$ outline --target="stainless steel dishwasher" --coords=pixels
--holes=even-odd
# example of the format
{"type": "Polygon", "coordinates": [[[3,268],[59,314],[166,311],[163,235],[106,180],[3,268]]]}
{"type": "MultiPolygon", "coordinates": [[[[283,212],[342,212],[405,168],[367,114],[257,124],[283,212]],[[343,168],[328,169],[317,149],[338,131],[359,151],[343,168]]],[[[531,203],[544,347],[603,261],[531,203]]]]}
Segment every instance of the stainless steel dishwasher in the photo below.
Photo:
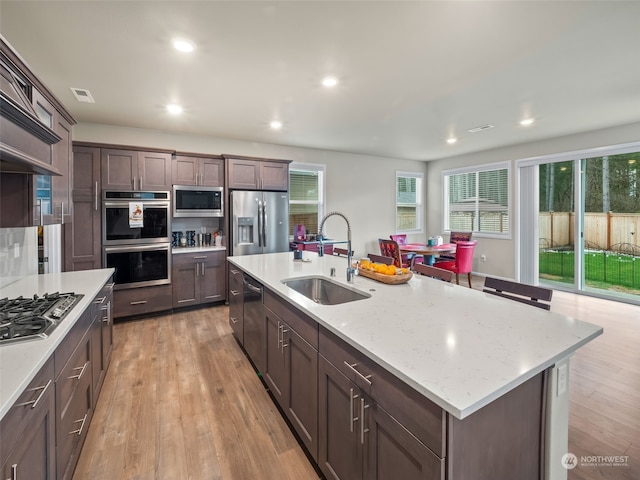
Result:
{"type": "Polygon", "coordinates": [[[262,372],[266,364],[266,354],[264,342],[266,335],[266,324],[263,307],[263,287],[261,283],[245,273],[243,277],[244,309],[243,321],[244,325],[244,347],[248,355],[253,362],[258,372],[262,372]]]}

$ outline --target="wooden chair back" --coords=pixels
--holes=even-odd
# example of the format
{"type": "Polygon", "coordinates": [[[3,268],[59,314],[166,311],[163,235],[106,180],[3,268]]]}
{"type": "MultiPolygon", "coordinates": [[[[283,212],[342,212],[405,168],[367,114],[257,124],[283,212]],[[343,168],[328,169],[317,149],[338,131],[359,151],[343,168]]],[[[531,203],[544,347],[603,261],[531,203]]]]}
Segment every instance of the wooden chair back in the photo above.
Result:
{"type": "Polygon", "coordinates": [[[378,239],[381,255],[384,256],[390,257],[394,259],[394,265],[398,268],[404,267],[408,267],[410,265],[403,265],[401,254],[398,243],[392,240],[382,239],[378,239]]]}
{"type": "MultiPolygon", "coordinates": [[[[333,255],[340,256],[348,256],[348,249],[336,247],[334,247],[333,251],[333,255]]],[[[352,258],[353,256],[353,249],[351,252],[352,258]]]]}
{"type": "Polygon", "coordinates": [[[380,263],[387,265],[390,265],[394,263],[394,259],[391,257],[384,256],[375,254],[367,254],[368,258],[373,262],[380,263]]]}
{"type": "Polygon", "coordinates": [[[454,272],[435,267],[425,264],[414,264],[414,271],[418,274],[441,280],[447,282],[451,282],[454,272]]]}
{"type": "Polygon", "coordinates": [[[530,305],[550,311],[550,303],[543,302],[550,302],[552,298],[553,290],[541,287],[505,280],[490,277],[486,277],[483,291],[495,295],[530,305]]]}

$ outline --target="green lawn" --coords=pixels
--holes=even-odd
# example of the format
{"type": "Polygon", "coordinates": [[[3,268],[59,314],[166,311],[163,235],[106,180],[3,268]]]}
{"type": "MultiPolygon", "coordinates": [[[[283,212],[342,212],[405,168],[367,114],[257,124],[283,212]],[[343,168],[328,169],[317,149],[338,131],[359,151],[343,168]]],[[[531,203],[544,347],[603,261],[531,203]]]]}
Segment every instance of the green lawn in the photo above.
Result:
{"type": "MultiPolygon", "coordinates": [[[[585,257],[585,281],[587,285],[596,288],[621,291],[632,293],[640,293],[640,257],[614,254],[606,252],[586,252],[585,257]]],[[[540,251],[539,264],[540,277],[566,283],[574,283],[574,251],[540,251]]]]}

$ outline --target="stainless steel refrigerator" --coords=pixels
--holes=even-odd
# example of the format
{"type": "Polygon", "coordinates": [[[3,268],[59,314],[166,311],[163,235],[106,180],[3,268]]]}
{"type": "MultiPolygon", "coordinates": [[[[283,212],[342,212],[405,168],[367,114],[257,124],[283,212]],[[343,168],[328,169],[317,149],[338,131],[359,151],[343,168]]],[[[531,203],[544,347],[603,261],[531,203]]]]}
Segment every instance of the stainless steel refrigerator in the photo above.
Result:
{"type": "Polygon", "coordinates": [[[265,253],[285,252],[289,250],[289,238],[288,217],[289,205],[287,192],[246,191],[234,190],[230,192],[231,229],[229,242],[231,255],[245,255],[265,253]]]}

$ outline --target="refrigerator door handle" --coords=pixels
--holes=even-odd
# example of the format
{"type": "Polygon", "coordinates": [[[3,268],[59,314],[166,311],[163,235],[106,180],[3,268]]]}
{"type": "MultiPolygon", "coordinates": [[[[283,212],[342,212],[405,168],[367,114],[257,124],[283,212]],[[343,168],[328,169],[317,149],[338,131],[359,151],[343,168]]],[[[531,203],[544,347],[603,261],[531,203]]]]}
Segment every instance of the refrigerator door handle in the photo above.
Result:
{"type": "Polygon", "coordinates": [[[263,228],[262,221],[262,201],[258,200],[258,237],[259,247],[262,247],[262,232],[263,228]]]}
{"type": "Polygon", "coordinates": [[[266,217],[266,201],[263,202],[262,211],[263,218],[262,222],[263,228],[262,232],[263,238],[263,245],[266,249],[267,245],[266,228],[267,215],[266,217]]]}

